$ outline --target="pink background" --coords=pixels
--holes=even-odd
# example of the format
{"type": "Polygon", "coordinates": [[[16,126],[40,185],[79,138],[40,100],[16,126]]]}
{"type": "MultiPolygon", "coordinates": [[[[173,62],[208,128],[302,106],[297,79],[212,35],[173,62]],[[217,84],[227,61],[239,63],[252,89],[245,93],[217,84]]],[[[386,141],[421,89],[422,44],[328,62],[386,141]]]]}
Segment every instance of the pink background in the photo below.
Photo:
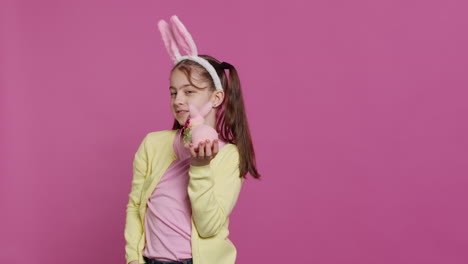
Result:
{"type": "Polygon", "coordinates": [[[156,27],[157,20],[177,14],[193,35],[201,54],[209,54],[235,65],[239,72],[262,180],[247,179],[231,218],[231,239],[238,248],[238,263],[363,263],[468,263],[468,158],[468,74],[467,0],[389,0],[385,1],[343,0],[297,1],[59,1],[3,1],[1,5],[0,60],[1,167],[0,190],[0,263],[124,263],[124,239],[125,209],[131,185],[133,154],[146,133],[171,128],[173,118],[169,109],[169,71],[172,65],[156,27]]]}

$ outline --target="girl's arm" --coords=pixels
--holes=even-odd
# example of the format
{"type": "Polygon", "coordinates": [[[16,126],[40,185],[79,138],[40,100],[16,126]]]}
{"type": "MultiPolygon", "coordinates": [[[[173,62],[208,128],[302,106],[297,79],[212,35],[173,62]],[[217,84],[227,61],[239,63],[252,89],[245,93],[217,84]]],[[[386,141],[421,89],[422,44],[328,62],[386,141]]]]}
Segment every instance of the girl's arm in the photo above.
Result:
{"type": "Polygon", "coordinates": [[[191,165],[189,171],[190,178],[188,188],[188,192],[192,208],[192,214],[197,231],[201,237],[210,237],[215,235],[221,230],[232,210],[238,198],[243,180],[244,179],[239,177],[239,153],[236,145],[225,145],[218,154],[220,160],[217,162],[217,166],[213,166],[213,159],[209,165],[201,166],[195,166],[191,165]]]}
{"type": "Polygon", "coordinates": [[[125,252],[127,263],[136,260],[138,261],[138,251],[137,247],[143,232],[139,211],[142,188],[146,175],[148,164],[146,148],[147,137],[146,135],[134,156],[133,167],[133,177],[131,191],[129,195],[129,200],[126,211],[126,221],[124,235],[126,241],[125,252]]]}

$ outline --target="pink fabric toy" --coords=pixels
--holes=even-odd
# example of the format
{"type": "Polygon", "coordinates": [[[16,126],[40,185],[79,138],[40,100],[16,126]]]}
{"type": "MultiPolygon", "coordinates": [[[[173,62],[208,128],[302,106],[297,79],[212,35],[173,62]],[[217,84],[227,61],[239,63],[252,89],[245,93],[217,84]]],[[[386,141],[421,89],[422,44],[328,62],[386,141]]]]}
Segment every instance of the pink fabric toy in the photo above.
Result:
{"type": "Polygon", "coordinates": [[[200,142],[209,139],[211,144],[216,139],[218,139],[218,134],[214,128],[208,125],[204,124],[205,120],[205,116],[211,111],[213,103],[209,102],[204,105],[200,111],[192,104],[189,105],[190,118],[186,121],[183,134],[185,147],[189,147],[190,142],[194,144],[195,148],[197,148],[200,142]]]}

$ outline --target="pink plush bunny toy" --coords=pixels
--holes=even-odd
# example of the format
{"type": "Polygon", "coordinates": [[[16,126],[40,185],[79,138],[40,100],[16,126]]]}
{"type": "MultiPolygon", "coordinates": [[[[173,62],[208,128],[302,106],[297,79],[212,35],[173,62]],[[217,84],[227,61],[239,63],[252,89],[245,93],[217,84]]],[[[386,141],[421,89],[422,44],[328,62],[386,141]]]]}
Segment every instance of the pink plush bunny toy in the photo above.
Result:
{"type": "MultiPolygon", "coordinates": [[[[216,89],[219,90],[223,90],[220,79],[212,65],[208,61],[203,58],[198,56],[197,48],[189,32],[175,14],[170,18],[171,26],[165,21],[161,19],[158,23],[158,27],[160,31],[166,48],[170,57],[174,62],[176,64],[182,60],[187,59],[192,60],[196,62],[206,69],[212,78],[216,89]],[[181,56],[179,49],[179,47],[188,54],[184,56],[181,56]]],[[[200,142],[209,139],[212,143],[214,139],[218,139],[218,134],[215,129],[208,125],[204,125],[205,117],[211,110],[213,105],[209,102],[201,108],[203,109],[197,109],[194,105],[190,104],[189,105],[190,118],[186,121],[184,128],[184,141],[185,147],[188,147],[191,142],[197,147],[200,142]]]]}
{"type": "Polygon", "coordinates": [[[209,139],[212,143],[214,139],[218,139],[218,134],[215,129],[208,125],[204,124],[205,119],[204,117],[211,111],[212,107],[211,102],[206,103],[200,111],[192,104],[189,104],[190,117],[187,121],[184,127],[184,143],[187,148],[191,141],[196,147],[202,141],[209,139]]]}

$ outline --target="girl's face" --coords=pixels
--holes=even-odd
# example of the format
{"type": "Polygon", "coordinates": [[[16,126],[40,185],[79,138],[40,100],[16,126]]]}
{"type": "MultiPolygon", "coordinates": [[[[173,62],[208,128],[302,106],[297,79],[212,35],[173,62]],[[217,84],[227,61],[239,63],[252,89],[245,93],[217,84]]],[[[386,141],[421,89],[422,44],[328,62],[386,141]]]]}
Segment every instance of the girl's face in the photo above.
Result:
{"type": "MultiPolygon", "coordinates": [[[[191,86],[191,85],[187,77],[182,71],[175,69],[171,74],[169,91],[170,90],[171,99],[170,103],[172,112],[175,118],[182,127],[185,123],[189,116],[189,104],[193,104],[195,106],[199,109],[210,100],[214,103],[217,99],[213,97],[214,93],[210,92],[207,84],[195,79],[196,77],[196,71],[192,69],[192,82],[199,87],[207,87],[202,89],[191,86]]],[[[209,115],[211,116],[214,111],[211,111],[209,115]]]]}

